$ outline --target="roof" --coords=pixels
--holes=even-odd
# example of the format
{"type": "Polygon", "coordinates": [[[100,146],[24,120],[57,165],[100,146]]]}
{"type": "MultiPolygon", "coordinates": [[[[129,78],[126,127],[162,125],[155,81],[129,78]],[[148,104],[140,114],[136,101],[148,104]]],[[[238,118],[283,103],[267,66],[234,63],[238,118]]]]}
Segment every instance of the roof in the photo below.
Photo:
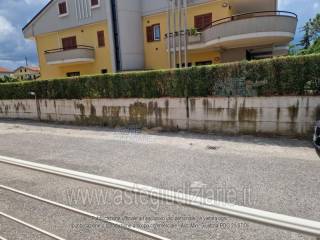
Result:
{"type": "Polygon", "coordinates": [[[30,67],[25,67],[28,69],[34,71],[40,71],[40,68],[37,66],[28,66],[30,67]]]}
{"type": "Polygon", "coordinates": [[[35,71],[40,72],[40,68],[37,66],[21,66],[17,68],[14,72],[18,71],[19,69],[24,68],[28,69],[32,71],[35,71]]]}
{"type": "Polygon", "coordinates": [[[41,13],[43,13],[51,4],[52,2],[53,4],[54,0],[50,0],[35,16],[24,26],[22,30],[24,31],[27,27],[39,17],[41,13]]]}
{"type": "Polygon", "coordinates": [[[11,73],[12,71],[4,67],[0,67],[0,73],[11,73]]]}

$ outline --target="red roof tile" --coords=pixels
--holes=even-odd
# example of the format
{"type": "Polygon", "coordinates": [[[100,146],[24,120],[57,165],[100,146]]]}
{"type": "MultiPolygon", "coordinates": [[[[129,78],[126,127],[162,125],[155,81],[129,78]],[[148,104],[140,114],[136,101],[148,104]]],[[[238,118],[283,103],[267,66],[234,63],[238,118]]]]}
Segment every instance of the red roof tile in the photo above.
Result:
{"type": "Polygon", "coordinates": [[[0,67],[0,73],[11,73],[12,71],[4,67],[0,67]]]}

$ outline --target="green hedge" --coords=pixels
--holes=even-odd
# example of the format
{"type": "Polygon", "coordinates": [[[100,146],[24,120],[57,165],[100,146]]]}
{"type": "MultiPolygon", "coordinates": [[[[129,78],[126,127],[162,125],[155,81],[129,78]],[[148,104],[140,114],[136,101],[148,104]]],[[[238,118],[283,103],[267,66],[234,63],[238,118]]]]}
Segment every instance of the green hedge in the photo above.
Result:
{"type": "Polygon", "coordinates": [[[136,72],[90,76],[84,76],[76,78],[71,78],[0,84],[0,99],[22,99],[31,98],[28,92],[36,92],[38,98],[61,99],[102,98],[119,98],[138,97],[145,98],[168,97],[175,97],[218,96],[260,96],[283,95],[295,95],[320,94],[320,55],[304,55],[306,56],[283,57],[271,59],[247,62],[248,61],[227,64],[223,64],[201,67],[194,67],[186,69],[136,72]]]}

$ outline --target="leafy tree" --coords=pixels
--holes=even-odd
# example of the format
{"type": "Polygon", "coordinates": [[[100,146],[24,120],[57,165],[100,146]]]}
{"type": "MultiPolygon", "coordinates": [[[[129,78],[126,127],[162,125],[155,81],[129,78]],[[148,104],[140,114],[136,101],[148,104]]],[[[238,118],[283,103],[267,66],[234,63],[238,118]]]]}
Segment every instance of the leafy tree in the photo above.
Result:
{"type": "Polygon", "coordinates": [[[3,76],[5,77],[0,78],[0,83],[14,82],[18,82],[19,80],[16,79],[8,76],[3,76]]]}
{"type": "MultiPolygon", "coordinates": [[[[307,54],[320,53],[320,14],[316,14],[315,18],[309,20],[303,27],[304,35],[299,45],[303,47],[304,48],[296,53],[297,54],[303,55],[307,54]]],[[[295,54],[293,50],[292,51],[291,49],[290,54],[294,55],[295,54]]]]}
{"type": "Polygon", "coordinates": [[[320,36],[320,14],[317,14],[315,18],[310,22],[310,34],[313,41],[316,41],[320,36]]]}
{"type": "Polygon", "coordinates": [[[311,43],[312,36],[311,33],[311,21],[312,23],[311,18],[304,26],[302,29],[304,31],[304,35],[302,40],[300,41],[300,45],[303,46],[304,49],[308,49],[310,47],[311,43]]]}

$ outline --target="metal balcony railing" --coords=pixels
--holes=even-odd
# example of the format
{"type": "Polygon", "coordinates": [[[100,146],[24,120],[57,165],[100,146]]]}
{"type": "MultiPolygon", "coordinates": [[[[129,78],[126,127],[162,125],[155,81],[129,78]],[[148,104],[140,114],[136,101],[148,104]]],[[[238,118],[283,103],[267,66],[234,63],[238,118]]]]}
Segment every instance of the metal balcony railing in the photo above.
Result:
{"type": "Polygon", "coordinates": [[[47,50],[43,53],[45,53],[46,60],[48,64],[60,64],[78,62],[91,62],[95,60],[95,51],[94,47],[83,45],[76,45],[76,46],[68,48],[60,48],[47,50]]]}

